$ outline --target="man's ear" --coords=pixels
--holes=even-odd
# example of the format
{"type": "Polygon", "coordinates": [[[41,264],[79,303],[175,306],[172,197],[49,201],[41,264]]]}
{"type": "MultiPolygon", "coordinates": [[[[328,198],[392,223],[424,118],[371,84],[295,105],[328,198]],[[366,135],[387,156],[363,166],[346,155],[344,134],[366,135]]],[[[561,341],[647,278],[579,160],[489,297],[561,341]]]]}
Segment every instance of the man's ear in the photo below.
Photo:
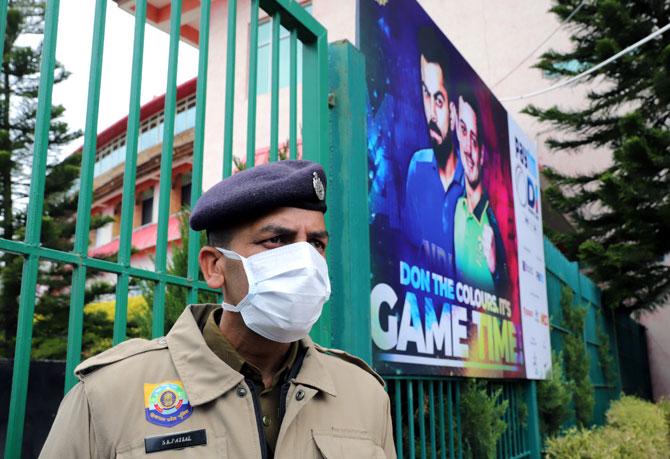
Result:
{"type": "Polygon", "coordinates": [[[220,262],[221,256],[219,252],[214,248],[209,246],[205,246],[200,249],[198,259],[199,265],[208,287],[215,289],[221,289],[224,284],[225,272],[224,263],[220,262]]]}

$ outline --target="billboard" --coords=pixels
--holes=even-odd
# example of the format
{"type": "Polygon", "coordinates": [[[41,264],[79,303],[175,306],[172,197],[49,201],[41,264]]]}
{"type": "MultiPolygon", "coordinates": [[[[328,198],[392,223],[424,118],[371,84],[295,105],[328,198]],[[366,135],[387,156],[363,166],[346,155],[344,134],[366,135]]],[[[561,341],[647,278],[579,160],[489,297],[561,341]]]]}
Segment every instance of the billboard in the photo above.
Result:
{"type": "Polygon", "coordinates": [[[421,7],[413,0],[359,0],[358,45],[365,56],[368,99],[368,147],[371,260],[371,330],[374,365],[382,374],[422,374],[544,379],[551,365],[537,158],[530,143],[488,88],[421,7]]]}

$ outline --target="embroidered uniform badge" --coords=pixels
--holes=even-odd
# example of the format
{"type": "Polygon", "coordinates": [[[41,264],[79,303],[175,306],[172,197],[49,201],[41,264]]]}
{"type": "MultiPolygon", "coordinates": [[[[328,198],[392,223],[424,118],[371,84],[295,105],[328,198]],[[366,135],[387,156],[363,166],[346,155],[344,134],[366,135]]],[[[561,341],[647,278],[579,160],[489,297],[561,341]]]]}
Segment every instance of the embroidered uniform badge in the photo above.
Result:
{"type": "Polygon", "coordinates": [[[186,420],[192,414],[193,409],[189,402],[186,392],[181,381],[167,381],[156,384],[144,384],[145,416],[148,422],[165,427],[172,427],[186,420]]]}

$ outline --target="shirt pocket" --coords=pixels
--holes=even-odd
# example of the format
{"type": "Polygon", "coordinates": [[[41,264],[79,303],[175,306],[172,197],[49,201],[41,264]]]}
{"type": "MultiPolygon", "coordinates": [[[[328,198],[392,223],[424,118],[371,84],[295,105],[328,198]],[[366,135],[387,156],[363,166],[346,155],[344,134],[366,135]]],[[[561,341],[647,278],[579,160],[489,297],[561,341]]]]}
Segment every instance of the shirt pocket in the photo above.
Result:
{"type": "Polygon", "coordinates": [[[135,459],[139,458],[162,459],[179,459],[183,458],[187,459],[196,458],[220,458],[224,459],[228,458],[226,438],[222,436],[217,437],[207,435],[207,444],[193,446],[177,449],[172,449],[146,453],[144,440],[117,449],[115,459],[135,459]]]}
{"type": "Polygon", "coordinates": [[[378,446],[366,432],[346,429],[333,429],[333,430],[321,432],[317,431],[312,431],[312,436],[318,452],[317,457],[321,458],[330,459],[386,459],[384,451],[380,446],[378,446]]]}

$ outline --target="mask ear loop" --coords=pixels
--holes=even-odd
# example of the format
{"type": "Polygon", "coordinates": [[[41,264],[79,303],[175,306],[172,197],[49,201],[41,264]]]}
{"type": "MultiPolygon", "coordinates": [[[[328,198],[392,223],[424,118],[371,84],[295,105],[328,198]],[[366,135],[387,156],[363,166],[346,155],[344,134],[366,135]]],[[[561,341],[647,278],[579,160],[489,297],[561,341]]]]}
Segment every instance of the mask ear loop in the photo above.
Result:
{"type": "Polygon", "coordinates": [[[255,278],[252,271],[248,267],[248,263],[247,258],[242,256],[231,250],[218,247],[216,247],[219,252],[223,254],[226,258],[239,261],[242,263],[248,285],[248,293],[241,299],[237,305],[233,305],[225,302],[225,298],[221,305],[225,310],[238,313],[247,305],[249,300],[256,294],[256,287],[255,278]]]}

